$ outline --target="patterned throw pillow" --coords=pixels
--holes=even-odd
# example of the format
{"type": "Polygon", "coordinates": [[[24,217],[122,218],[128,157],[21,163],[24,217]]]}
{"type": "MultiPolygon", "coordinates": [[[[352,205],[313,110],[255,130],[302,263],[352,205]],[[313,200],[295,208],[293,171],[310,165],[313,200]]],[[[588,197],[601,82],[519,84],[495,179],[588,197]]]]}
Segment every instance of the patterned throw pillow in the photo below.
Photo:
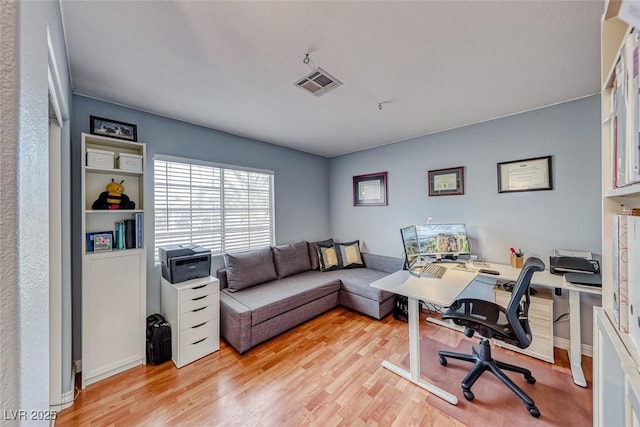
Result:
{"type": "Polygon", "coordinates": [[[359,240],[354,241],[342,243],[335,243],[334,246],[335,247],[339,262],[339,268],[349,269],[350,268],[361,268],[365,266],[360,252],[359,245],[359,240]]]}
{"type": "Polygon", "coordinates": [[[336,270],[339,268],[339,261],[336,250],[333,244],[320,243],[316,243],[317,253],[318,253],[319,267],[321,272],[336,270]]]}
{"type": "Polygon", "coordinates": [[[318,256],[318,252],[316,244],[327,245],[333,245],[333,240],[332,238],[322,241],[308,242],[309,252],[309,256],[312,270],[319,270],[319,265],[320,267],[318,256]]]}

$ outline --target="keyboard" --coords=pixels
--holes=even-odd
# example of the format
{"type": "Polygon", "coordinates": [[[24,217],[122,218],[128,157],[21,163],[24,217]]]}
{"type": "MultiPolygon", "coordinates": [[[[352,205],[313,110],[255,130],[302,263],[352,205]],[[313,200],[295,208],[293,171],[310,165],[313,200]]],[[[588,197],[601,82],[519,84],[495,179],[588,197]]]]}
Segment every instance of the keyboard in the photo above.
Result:
{"type": "Polygon", "coordinates": [[[434,263],[429,263],[417,267],[413,267],[410,271],[411,273],[420,277],[442,278],[447,270],[447,268],[441,265],[434,263]]]}

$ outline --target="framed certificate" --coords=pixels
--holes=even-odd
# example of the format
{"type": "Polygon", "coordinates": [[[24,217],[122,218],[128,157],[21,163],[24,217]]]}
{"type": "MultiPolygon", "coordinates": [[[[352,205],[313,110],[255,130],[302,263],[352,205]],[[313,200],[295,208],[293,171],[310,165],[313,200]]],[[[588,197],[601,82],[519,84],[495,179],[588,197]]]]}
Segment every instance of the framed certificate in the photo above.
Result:
{"type": "Polygon", "coordinates": [[[540,157],[499,163],[497,164],[498,184],[498,193],[513,192],[551,190],[553,189],[551,160],[551,156],[540,157]]]}
{"type": "Polygon", "coordinates": [[[371,174],[355,176],[353,178],[353,206],[387,206],[387,172],[380,172],[371,174]]]}
{"type": "Polygon", "coordinates": [[[464,166],[451,168],[434,170],[428,171],[428,180],[429,196],[460,195],[464,195],[464,166]]]}

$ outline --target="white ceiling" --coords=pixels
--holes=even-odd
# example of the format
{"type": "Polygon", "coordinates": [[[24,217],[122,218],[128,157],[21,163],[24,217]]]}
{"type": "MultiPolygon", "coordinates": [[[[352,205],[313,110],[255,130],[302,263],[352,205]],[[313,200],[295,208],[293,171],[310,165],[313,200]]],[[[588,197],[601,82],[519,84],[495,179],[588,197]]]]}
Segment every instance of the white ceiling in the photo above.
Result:
{"type": "MultiPolygon", "coordinates": [[[[599,27],[604,1],[546,1],[495,1],[353,2],[302,1],[292,2],[132,2],[62,1],[62,11],[74,92],[235,134],[330,157],[474,123],[599,93],[599,27]],[[317,98],[292,85],[311,69],[301,61],[308,52],[312,62],[343,82],[343,86],[317,98]]],[[[127,121],[126,117],[112,118],[127,121]]]]}

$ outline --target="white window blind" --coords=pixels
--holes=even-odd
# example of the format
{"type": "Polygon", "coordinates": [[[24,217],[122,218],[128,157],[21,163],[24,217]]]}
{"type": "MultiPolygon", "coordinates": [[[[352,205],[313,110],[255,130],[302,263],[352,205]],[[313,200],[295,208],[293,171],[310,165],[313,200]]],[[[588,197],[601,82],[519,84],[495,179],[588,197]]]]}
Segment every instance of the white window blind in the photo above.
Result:
{"type": "Polygon", "coordinates": [[[154,164],[155,245],[156,263],[159,259],[158,247],[177,244],[194,244],[209,249],[214,253],[231,252],[273,245],[273,173],[268,171],[254,171],[194,161],[183,159],[177,161],[159,156],[155,157],[154,164]]]}

